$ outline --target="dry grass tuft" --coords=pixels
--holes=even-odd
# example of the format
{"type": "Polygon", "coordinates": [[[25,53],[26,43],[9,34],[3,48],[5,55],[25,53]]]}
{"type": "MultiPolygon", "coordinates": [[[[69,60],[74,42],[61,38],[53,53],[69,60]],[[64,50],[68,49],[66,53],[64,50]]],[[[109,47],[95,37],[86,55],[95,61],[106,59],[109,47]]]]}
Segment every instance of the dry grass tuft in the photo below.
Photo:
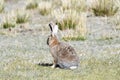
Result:
{"type": "Polygon", "coordinates": [[[8,29],[13,28],[14,28],[16,23],[15,22],[14,18],[12,18],[14,17],[8,14],[6,15],[8,16],[4,16],[3,19],[3,23],[1,24],[4,29],[10,28],[8,29]]]}
{"type": "Polygon", "coordinates": [[[120,12],[117,13],[117,14],[110,18],[110,23],[111,23],[115,25],[115,29],[120,30],[120,12]]]}
{"type": "Polygon", "coordinates": [[[82,41],[86,40],[86,33],[83,33],[78,30],[67,30],[63,31],[62,35],[62,39],[66,41],[70,41],[73,40],[77,41],[81,40],[82,41]]]}
{"type": "Polygon", "coordinates": [[[4,0],[0,0],[0,13],[4,11],[4,0]]]}
{"type": "Polygon", "coordinates": [[[72,4],[71,1],[72,0],[61,0],[62,5],[62,9],[65,10],[70,9],[72,4]]]}
{"type": "Polygon", "coordinates": [[[64,10],[73,9],[79,12],[84,11],[86,11],[86,7],[87,9],[86,4],[84,0],[61,0],[62,8],[64,10]]]}
{"type": "Polygon", "coordinates": [[[38,7],[38,3],[34,1],[32,1],[28,3],[26,7],[26,9],[34,9],[38,7]]]}
{"type": "Polygon", "coordinates": [[[27,13],[23,10],[21,14],[21,11],[17,11],[16,18],[16,23],[25,23],[29,21],[29,17],[30,17],[28,13],[27,13]]]}
{"type": "Polygon", "coordinates": [[[97,16],[112,16],[116,14],[119,9],[120,8],[116,5],[116,1],[112,0],[95,0],[93,3],[92,9],[93,13],[97,16]]]}
{"type": "Polygon", "coordinates": [[[6,18],[5,23],[4,21],[2,25],[4,29],[10,28],[14,28],[15,27],[15,23],[13,23],[7,19],[6,18]]]}
{"type": "Polygon", "coordinates": [[[42,1],[44,2],[40,2],[39,5],[39,13],[42,15],[47,15],[51,13],[52,7],[52,3],[47,1],[42,1]]]}
{"type": "Polygon", "coordinates": [[[68,33],[63,34],[64,40],[65,38],[78,39],[76,40],[80,39],[84,39],[80,37],[85,37],[86,35],[87,30],[86,29],[86,14],[84,13],[80,13],[80,15],[77,11],[73,10],[68,10],[64,11],[61,9],[57,9],[59,10],[55,10],[52,14],[55,18],[60,30],[67,32],[68,33]]]}

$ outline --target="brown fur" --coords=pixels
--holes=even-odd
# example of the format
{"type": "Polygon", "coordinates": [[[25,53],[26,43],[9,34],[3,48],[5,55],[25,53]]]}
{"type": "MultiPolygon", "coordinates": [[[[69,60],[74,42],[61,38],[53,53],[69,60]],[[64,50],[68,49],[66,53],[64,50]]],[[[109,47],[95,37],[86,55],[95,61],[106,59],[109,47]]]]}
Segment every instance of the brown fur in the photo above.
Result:
{"type": "Polygon", "coordinates": [[[54,60],[54,65],[59,65],[61,69],[62,68],[67,68],[67,69],[73,66],[76,66],[77,67],[79,63],[79,58],[76,53],[76,52],[73,47],[66,43],[60,42],[58,41],[60,40],[58,40],[56,35],[51,34],[48,38],[47,40],[47,44],[48,44],[50,48],[51,54],[54,60]]]}
{"type": "Polygon", "coordinates": [[[50,47],[52,47],[59,44],[59,43],[56,36],[53,37],[51,34],[48,39],[50,39],[50,42],[48,42],[50,47]]]}

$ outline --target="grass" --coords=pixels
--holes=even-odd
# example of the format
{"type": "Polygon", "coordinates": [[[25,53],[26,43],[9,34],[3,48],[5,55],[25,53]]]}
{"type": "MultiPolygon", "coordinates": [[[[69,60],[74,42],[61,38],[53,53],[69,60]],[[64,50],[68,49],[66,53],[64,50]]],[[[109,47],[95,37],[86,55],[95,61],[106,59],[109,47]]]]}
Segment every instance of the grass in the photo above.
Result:
{"type": "MultiPolygon", "coordinates": [[[[98,27],[103,27],[104,23],[100,23],[102,22],[96,20],[95,22],[96,24],[89,24],[91,23],[86,24],[86,17],[86,13],[84,13],[77,11],[77,8],[70,7],[70,9],[60,10],[59,9],[54,11],[53,14],[53,18],[49,20],[49,16],[42,16],[42,17],[38,14],[32,14],[32,23],[30,23],[30,31],[29,29],[19,28],[13,29],[17,31],[14,31],[17,32],[22,31],[18,34],[14,36],[9,36],[3,35],[6,34],[11,34],[10,31],[0,28],[0,80],[120,80],[120,45],[120,41],[118,37],[117,39],[111,34],[112,35],[107,34],[102,36],[101,39],[103,40],[96,40],[90,37],[91,36],[97,38],[99,33],[100,32],[96,32],[94,36],[94,34],[89,36],[88,39],[86,38],[87,32],[86,25],[94,32],[94,26],[99,25],[98,27]],[[74,70],[66,70],[57,68],[52,70],[51,66],[42,66],[37,64],[42,63],[52,63],[52,59],[53,59],[46,44],[47,35],[49,35],[48,28],[49,30],[48,24],[50,21],[54,21],[55,20],[56,21],[61,29],[62,34],[62,38],[72,45],[75,49],[77,53],[80,58],[80,64],[78,68],[74,70]],[[70,40],[78,40],[76,41],[68,41],[70,40]],[[42,28],[45,27],[45,29],[42,28]]],[[[4,13],[0,15],[0,20],[4,20],[2,24],[2,28],[5,23],[6,28],[12,28],[10,24],[17,26],[15,25],[21,23],[28,22],[28,17],[26,21],[26,16],[22,16],[22,17],[19,15],[28,14],[21,10],[15,18],[11,18],[12,14],[4,19],[2,18],[4,13]],[[18,23],[17,23],[17,19],[18,19],[18,23]]],[[[12,1],[13,6],[8,1],[6,5],[12,6],[12,10],[20,6],[12,1]]],[[[116,25],[119,25],[119,20],[117,16],[113,19],[117,20],[116,25]]],[[[107,28],[105,26],[105,28],[100,34],[104,32],[107,28]]],[[[15,0],[17,1],[21,4],[21,0],[15,0]]],[[[104,24],[108,26],[106,22],[104,24]]],[[[58,6],[58,4],[56,8],[60,7],[58,6]]],[[[50,0],[46,0],[44,1],[48,1],[50,0]]],[[[45,12],[43,11],[43,13],[47,13],[45,12]]],[[[114,29],[109,28],[110,29],[112,30],[114,29]]],[[[58,2],[59,0],[55,1],[58,2]]],[[[119,34],[115,34],[118,35],[119,37],[119,34]]],[[[80,0],[78,0],[79,3],[80,0]]],[[[12,34],[14,35],[14,32],[12,34]]],[[[6,0],[9,1],[11,0],[6,0]]],[[[11,7],[10,10],[11,12],[11,7]]]]}
{"type": "Polygon", "coordinates": [[[86,38],[81,36],[73,37],[75,36],[69,36],[71,37],[68,36],[66,37],[61,38],[65,41],[71,41],[69,40],[76,41],[81,41],[79,40],[83,41],[87,39],[86,38]]]}
{"type": "Polygon", "coordinates": [[[80,32],[76,31],[76,33],[74,29],[74,32],[69,31],[66,33],[62,33],[63,35],[62,34],[62,39],[65,41],[85,41],[87,38],[85,34],[83,36],[80,32]]]}
{"type": "Polygon", "coordinates": [[[119,62],[120,60],[119,61],[120,56],[116,55],[109,55],[109,57],[105,56],[107,57],[104,57],[104,59],[98,59],[95,57],[91,55],[91,57],[88,57],[90,58],[86,60],[86,59],[82,61],[81,66],[85,66],[84,69],[85,73],[84,74],[85,77],[83,77],[87,80],[89,79],[90,80],[107,80],[105,79],[114,80],[119,80],[120,78],[118,75],[120,74],[120,68],[118,68],[120,65],[116,65],[118,64],[115,62],[119,62]],[[90,75],[87,75],[88,74],[90,75]]]}
{"type": "Polygon", "coordinates": [[[96,16],[112,16],[116,14],[119,9],[119,7],[115,5],[115,2],[117,1],[111,0],[95,0],[95,2],[93,4],[92,8],[93,12],[95,15],[96,16]]]}
{"type": "Polygon", "coordinates": [[[39,7],[38,10],[39,8],[39,13],[44,16],[47,15],[49,15],[51,13],[52,7],[52,3],[47,1],[44,1],[39,3],[39,7]]]}
{"type": "Polygon", "coordinates": [[[15,24],[11,22],[9,22],[8,19],[5,23],[4,21],[2,25],[4,29],[10,28],[14,28],[15,26],[15,24]]]}
{"type": "Polygon", "coordinates": [[[15,23],[14,18],[9,15],[8,15],[6,16],[5,16],[3,20],[2,27],[5,29],[10,28],[14,28],[15,27],[15,23]]]}
{"type": "Polygon", "coordinates": [[[115,38],[111,36],[103,36],[99,39],[97,40],[103,41],[107,40],[108,41],[113,40],[115,38]]]}
{"type": "Polygon", "coordinates": [[[4,0],[0,0],[0,13],[4,11],[4,6],[5,8],[4,4],[4,0]]]}
{"type": "Polygon", "coordinates": [[[24,59],[20,57],[17,57],[13,59],[15,60],[8,63],[9,64],[4,64],[5,66],[0,74],[2,73],[1,78],[2,79],[9,79],[7,78],[14,80],[18,79],[16,80],[23,79],[23,80],[30,79],[51,80],[82,80],[107,80],[105,79],[114,80],[118,80],[120,79],[119,74],[120,76],[120,69],[119,65],[120,61],[120,56],[119,54],[115,54],[111,55],[110,54],[104,55],[101,54],[100,56],[104,56],[104,60],[103,58],[98,58],[91,54],[92,55],[87,55],[81,58],[80,65],[80,67],[78,69],[74,70],[69,70],[57,69],[53,69],[49,67],[42,66],[36,65],[38,64],[33,64],[24,59]]]}
{"type": "Polygon", "coordinates": [[[87,8],[84,0],[78,0],[80,1],[76,0],[68,0],[64,1],[66,0],[61,0],[61,6],[63,10],[66,10],[73,9],[79,12],[84,11],[86,11],[86,7],[87,8]]]}
{"type": "Polygon", "coordinates": [[[38,3],[34,1],[30,2],[29,2],[26,7],[26,9],[34,9],[38,7],[38,3]]]}
{"type": "Polygon", "coordinates": [[[61,9],[59,9],[55,11],[51,14],[55,17],[55,19],[59,27],[59,29],[66,32],[65,35],[63,32],[63,39],[66,40],[66,39],[69,40],[67,39],[76,40],[84,40],[83,37],[85,38],[87,30],[86,27],[86,14],[84,13],[80,13],[80,15],[77,11],[73,10],[68,10],[64,11],[61,9]]]}
{"type": "Polygon", "coordinates": [[[21,23],[25,23],[29,21],[29,16],[30,18],[29,14],[24,11],[23,10],[21,14],[21,11],[18,11],[16,15],[16,23],[20,24],[21,23]]]}
{"type": "Polygon", "coordinates": [[[73,2],[74,7],[73,8],[74,10],[75,8],[77,12],[86,12],[87,10],[86,1],[84,0],[78,0],[80,1],[76,0],[71,0],[76,2],[73,2]]]}
{"type": "Polygon", "coordinates": [[[79,26],[80,27],[84,27],[86,25],[85,18],[86,20],[86,16],[80,15],[79,14],[79,13],[74,10],[68,10],[64,11],[61,9],[57,9],[59,10],[55,10],[52,15],[53,15],[53,16],[56,20],[57,24],[59,25],[59,29],[62,30],[71,29],[75,29],[79,26]],[[83,19],[84,16],[84,21],[83,19]]]}
{"type": "Polygon", "coordinates": [[[120,12],[118,12],[118,14],[117,12],[115,16],[114,14],[114,16],[110,18],[110,22],[116,26],[113,27],[117,30],[120,30],[120,12]]]}
{"type": "Polygon", "coordinates": [[[86,25],[86,13],[83,12],[85,11],[87,7],[86,6],[85,1],[81,0],[77,1],[79,0],[65,0],[67,1],[61,0],[61,5],[59,9],[55,9],[52,13],[52,15],[55,19],[55,20],[58,25],[60,30],[64,31],[65,30],[69,30],[68,32],[64,34],[63,32],[63,40],[85,40],[86,38],[86,32],[87,34],[86,25]],[[70,32],[72,31],[68,29],[73,29],[74,31],[70,32]]]}
{"type": "Polygon", "coordinates": [[[63,10],[67,10],[71,8],[72,2],[71,4],[71,0],[61,0],[62,8],[63,10]]]}

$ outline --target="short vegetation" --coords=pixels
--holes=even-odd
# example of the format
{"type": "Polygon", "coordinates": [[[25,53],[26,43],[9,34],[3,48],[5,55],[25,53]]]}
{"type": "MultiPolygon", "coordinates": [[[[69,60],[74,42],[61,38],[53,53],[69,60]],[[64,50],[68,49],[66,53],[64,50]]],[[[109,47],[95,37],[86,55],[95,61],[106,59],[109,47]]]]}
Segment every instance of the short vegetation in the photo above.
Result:
{"type": "Polygon", "coordinates": [[[119,8],[116,4],[116,0],[0,0],[0,37],[0,80],[120,80],[120,19],[119,8]],[[67,43],[73,46],[80,59],[79,66],[76,70],[69,70],[57,68],[53,69],[51,66],[53,59],[46,43],[47,36],[50,34],[50,30],[48,24],[51,22],[57,23],[59,27],[58,37],[64,39],[62,40],[69,41],[67,43]],[[89,9],[91,9],[87,11],[86,2],[89,1],[95,1],[89,9]],[[87,12],[94,13],[94,15],[87,17],[87,12]],[[113,18],[109,24],[107,19],[113,18]],[[28,1],[30,2],[26,5],[22,4],[28,1]],[[13,10],[13,16],[9,13],[13,10]],[[24,7],[25,11],[20,9],[24,7]],[[100,17],[97,16],[102,16],[102,20],[100,17]],[[17,12],[16,8],[19,8],[17,12]],[[28,23],[29,21],[29,25],[25,25],[28,23]],[[26,26],[30,26],[27,29],[26,26]],[[30,24],[29,20],[32,22],[30,24]],[[4,13],[8,13],[8,15],[4,13]],[[38,3],[34,2],[37,1],[38,3]]]}
{"type": "Polygon", "coordinates": [[[83,0],[61,0],[61,6],[63,10],[73,9],[79,12],[84,11],[86,11],[87,7],[85,3],[87,1],[83,0]]]}
{"type": "Polygon", "coordinates": [[[13,28],[15,27],[15,21],[13,21],[13,19],[9,17],[5,17],[4,22],[3,20],[2,27],[5,29],[7,29],[10,28],[8,29],[13,28]]]}
{"type": "Polygon", "coordinates": [[[26,7],[26,9],[34,9],[38,7],[38,3],[34,1],[32,1],[28,3],[26,7]]]}
{"type": "Polygon", "coordinates": [[[4,4],[4,0],[0,0],[0,13],[4,11],[4,6],[5,8],[4,4]]]}
{"type": "Polygon", "coordinates": [[[29,16],[30,18],[29,14],[24,11],[23,10],[21,14],[21,11],[18,11],[16,15],[16,23],[20,24],[21,23],[25,23],[29,21],[29,16]]]}
{"type": "Polygon", "coordinates": [[[120,30],[120,12],[117,13],[117,14],[111,17],[110,18],[110,22],[115,25],[115,29],[120,30]]]}
{"type": "Polygon", "coordinates": [[[63,31],[63,38],[62,36],[63,40],[69,41],[67,40],[85,40],[86,38],[87,29],[86,28],[86,15],[85,10],[86,12],[87,8],[84,0],[78,0],[80,1],[76,0],[61,0],[61,4],[58,9],[56,9],[52,12],[52,16],[56,19],[55,20],[59,27],[59,29],[63,31]]]}
{"type": "Polygon", "coordinates": [[[52,7],[52,3],[47,1],[43,1],[45,2],[40,2],[39,5],[38,10],[39,8],[39,13],[44,16],[47,15],[49,15],[51,13],[52,7]]]}
{"type": "Polygon", "coordinates": [[[16,12],[15,10],[12,14],[12,12],[10,13],[5,14],[2,18],[3,18],[2,21],[2,23],[1,24],[4,29],[13,28],[17,25],[15,24],[18,24],[25,23],[29,21],[29,16],[26,12],[22,11],[22,13],[19,11],[16,12]]]}
{"type": "Polygon", "coordinates": [[[83,24],[85,23],[81,23],[81,17],[83,17],[78,14],[80,13],[78,13],[74,10],[69,10],[63,11],[59,9],[59,10],[54,11],[54,14],[53,14],[56,19],[56,21],[58,25],[60,30],[71,29],[75,29],[79,26],[85,26],[83,24]]]}
{"type": "Polygon", "coordinates": [[[84,40],[83,36],[84,38],[86,35],[86,14],[84,13],[80,13],[80,15],[77,11],[73,10],[68,10],[64,11],[61,9],[59,9],[55,11],[54,10],[53,15],[55,18],[60,30],[67,32],[64,36],[64,40],[66,37],[68,41],[68,39],[75,40],[80,40],[80,39],[84,40]]]}
{"type": "Polygon", "coordinates": [[[113,0],[95,0],[94,4],[93,2],[92,10],[96,17],[97,16],[112,16],[116,14],[119,9],[119,8],[115,3],[117,2],[113,0]]]}

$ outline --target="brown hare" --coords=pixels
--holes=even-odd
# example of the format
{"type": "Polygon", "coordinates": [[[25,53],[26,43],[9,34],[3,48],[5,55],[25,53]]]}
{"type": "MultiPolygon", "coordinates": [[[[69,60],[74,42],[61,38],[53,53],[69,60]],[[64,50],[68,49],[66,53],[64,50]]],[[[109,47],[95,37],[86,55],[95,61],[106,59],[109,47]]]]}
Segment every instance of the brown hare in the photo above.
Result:
{"type": "Polygon", "coordinates": [[[51,54],[54,60],[52,68],[53,67],[54,69],[57,65],[58,66],[63,69],[74,69],[78,67],[79,63],[79,58],[76,53],[73,47],[70,46],[70,45],[59,41],[57,37],[58,27],[56,24],[52,23],[50,23],[49,26],[51,30],[51,34],[49,36],[47,40],[47,43],[49,46],[51,54]]]}

